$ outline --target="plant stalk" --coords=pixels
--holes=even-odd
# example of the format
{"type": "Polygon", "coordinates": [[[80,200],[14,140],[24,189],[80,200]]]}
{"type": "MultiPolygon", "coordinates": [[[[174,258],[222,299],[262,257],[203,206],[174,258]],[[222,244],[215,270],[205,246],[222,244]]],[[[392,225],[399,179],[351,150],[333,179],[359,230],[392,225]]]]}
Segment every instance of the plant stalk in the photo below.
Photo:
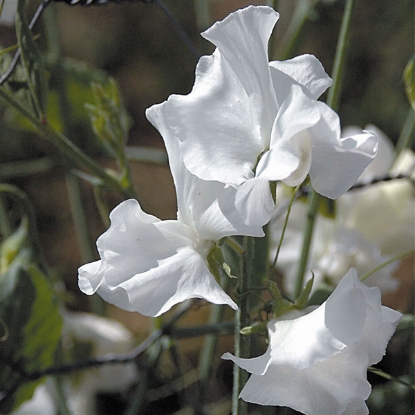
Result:
{"type": "MultiPolygon", "coordinates": [[[[347,0],[339,35],[334,63],[332,76],[333,84],[328,94],[327,103],[333,110],[337,111],[339,106],[342,87],[342,83],[347,57],[347,53],[350,34],[351,20],[353,10],[355,2],[354,0],[347,0]]],[[[302,247],[301,255],[296,277],[295,296],[297,297],[301,291],[304,281],[304,276],[308,262],[315,222],[321,197],[313,188],[309,197],[309,209],[302,247]]]]}

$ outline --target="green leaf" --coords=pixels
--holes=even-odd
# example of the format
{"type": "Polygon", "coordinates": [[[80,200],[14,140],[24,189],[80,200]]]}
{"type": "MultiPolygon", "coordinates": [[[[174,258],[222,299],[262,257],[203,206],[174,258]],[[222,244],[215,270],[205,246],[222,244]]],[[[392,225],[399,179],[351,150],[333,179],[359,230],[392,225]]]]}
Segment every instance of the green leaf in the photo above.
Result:
{"type": "MultiPolygon", "coordinates": [[[[52,365],[54,361],[55,352],[59,342],[62,326],[62,320],[51,288],[44,274],[35,265],[26,265],[26,260],[19,255],[13,262],[6,272],[0,275],[0,320],[2,328],[0,343],[0,384],[3,393],[22,379],[24,373],[41,370],[52,365]]],[[[10,413],[26,400],[31,398],[36,387],[42,380],[24,383],[10,396],[0,402],[0,413],[10,413]]]]}
{"type": "Polygon", "coordinates": [[[42,59],[36,45],[25,14],[26,0],[19,0],[16,12],[16,32],[18,43],[20,49],[22,62],[33,103],[34,111],[40,119],[44,119],[45,115],[47,99],[47,85],[45,77],[45,72],[42,59]]]}

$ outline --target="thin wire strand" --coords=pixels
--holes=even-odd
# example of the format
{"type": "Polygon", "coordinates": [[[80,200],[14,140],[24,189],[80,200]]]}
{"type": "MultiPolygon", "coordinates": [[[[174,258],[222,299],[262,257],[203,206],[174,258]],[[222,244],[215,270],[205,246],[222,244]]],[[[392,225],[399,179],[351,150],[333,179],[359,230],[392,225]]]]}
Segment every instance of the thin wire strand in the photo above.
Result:
{"type": "Polygon", "coordinates": [[[177,20],[171,13],[165,5],[161,0],[155,0],[154,3],[156,3],[165,14],[168,18],[172,24],[174,28],[179,35],[184,44],[185,44],[195,59],[198,60],[201,56],[192,42],[180,24],[177,20]]]}
{"type": "MultiPolygon", "coordinates": [[[[0,392],[0,405],[6,399],[16,392],[21,385],[29,381],[37,380],[45,376],[71,373],[80,370],[104,365],[131,362],[145,352],[150,346],[164,335],[169,335],[172,330],[174,324],[192,307],[192,301],[188,301],[180,305],[169,322],[165,324],[162,328],[153,332],[131,352],[119,355],[109,354],[95,358],[85,359],[57,366],[53,366],[40,370],[29,372],[17,365],[12,363],[7,363],[7,365],[20,375],[20,379],[15,382],[12,386],[7,389],[0,392]]],[[[0,359],[4,362],[8,362],[6,358],[0,355],[0,359]]]]}

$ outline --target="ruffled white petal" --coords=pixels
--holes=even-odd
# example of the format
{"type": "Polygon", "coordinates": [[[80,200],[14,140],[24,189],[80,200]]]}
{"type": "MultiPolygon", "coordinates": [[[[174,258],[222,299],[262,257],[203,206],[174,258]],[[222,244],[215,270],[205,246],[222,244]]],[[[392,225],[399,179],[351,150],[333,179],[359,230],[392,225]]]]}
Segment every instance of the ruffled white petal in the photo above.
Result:
{"type": "Polygon", "coordinates": [[[238,185],[253,177],[253,171],[258,157],[269,145],[271,130],[278,107],[272,84],[267,53],[267,43],[273,27],[278,19],[278,14],[269,7],[249,7],[232,14],[203,33],[204,37],[218,46],[213,55],[201,57],[197,67],[195,84],[190,94],[186,96],[171,95],[166,104],[166,121],[180,141],[184,163],[191,172],[202,179],[219,181],[226,184],[238,185]]]}
{"type": "Polygon", "coordinates": [[[217,50],[213,55],[202,57],[197,66],[195,84],[190,94],[186,96],[172,95],[166,102],[165,114],[166,120],[174,135],[180,140],[184,163],[191,172],[202,179],[219,181],[223,183],[239,184],[253,176],[252,170],[255,165],[257,157],[264,149],[260,134],[260,126],[256,116],[252,111],[250,99],[231,68],[217,50]]]}
{"type": "Polygon", "coordinates": [[[101,260],[82,266],[79,270],[79,288],[87,294],[98,293],[103,299],[121,308],[150,316],[157,316],[167,311],[176,304],[190,298],[203,298],[215,304],[227,304],[236,310],[236,305],[222,289],[210,273],[205,260],[211,245],[207,241],[200,241],[192,229],[178,221],[161,221],[152,216],[145,214],[136,200],[127,200],[114,209],[110,215],[111,223],[110,229],[98,239],[97,244],[101,260]]]}
{"type": "MultiPolygon", "coordinates": [[[[147,118],[160,132],[164,140],[168,153],[170,166],[176,190],[178,205],[178,220],[194,229],[199,238],[206,240],[217,241],[223,237],[232,235],[263,236],[262,226],[269,221],[272,212],[266,217],[262,218],[256,215],[251,222],[246,222],[244,217],[235,207],[237,190],[220,182],[203,180],[190,173],[183,163],[183,159],[178,138],[174,135],[165,118],[166,102],[152,107],[146,111],[147,118]]],[[[272,208],[275,206],[272,201],[272,208]]]]}
{"type": "Polygon", "coordinates": [[[308,174],[312,160],[311,157],[311,142],[312,138],[309,131],[312,127],[318,123],[321,117],[319,103],[311,100],[304,94],[300,86],[293,85],[287,98],[282,105],[275,119],[271,137],[270,150],[263,155],[258,164],[256,173],[257,177],[264,178],[270,180],[284,180],[287,184],[295,186],[303,181],[308,174]]]}
{"type": "MultiPolygon", "coordinates": [[[[359,181],[367,181],[384,176],[388,173],[396,157],[393,144],[389,138],[378,128],[373,125],[369,124],[365,126],[364,130],[372,132],[376,137],[378,141],[378,150],[376,156],[360,176],[359,181]]],[[[354,126],[349,126],[342,129],[342,137],[346,137],[361,134],[361,129],[354,126]]]]}
{"type": "Polygon", "coordinates": [[[242,217],[247,226],[253,226],[258,223],[263,224],[268,223],[275,211],[275,206],[270,189],[270,185],[268,181],[263,179],[261,178],[254,178],[247,181],[238,188],[235,198],[235,207],[239,217],[242,217]]]}
{"type": "Polygon", "coordinates": [[[254,114],[254,118],[259,124],[264,145],[268,146],[271,129],[277,108],[276,96],[272,92],[272,82],[269,68],[267,46],[273,28],[279,18],[279,14],[269,7],[263,6],[250,6],[231,14],[223,20],[216,23],[201,35],[214,44],[219,52],[232,69],[251,103],[251,107],[254,114]]]}
{"type": "Polygon", "coordinates": [[[366,379],[367,358],[363,355],[354,355],[349,353],[343,355],[339,354],[330,359],[300,371],[294,369],[289,366],[279,366],[271,365],[264,376],[252,375],[241,392],[240,397],[246,401],[262,405],[287,406],[308,415],[340,415],[344,413],[350,401],[358,401],[364,406],[364,400],[368,398],[371,390],[370,386],[366,379]]]}
{"type": "Polygon", "coordinates": [[[316,103],[320,104],[322,117],[319,123],[313,128],[316,130],[311,133],[313,137],[312,154],[313,159],[310,170],[310,178],[314,189],[322,195],[332,199],[336,199],[342,195],[357,181],[359,177],[376,155],[377,149],[377,138],[370,132],[364,132],[350,137],[340,138],[338,115],[323,103],[316,103]]]}
{"type": "Polygon", "coordinates": [[[293,58],[293,59],[282,61],[273,61],[269,62],[272,78],[278,101],[280,104],[288,96],[289,90],[292,84],[296,83],[303,87],[303,92],[307,94],[310,98],[316,100],[332,85],[332,80],[325,71],[319,60],[314,55],[305,54],[293,58]]]}
{"type": "Polygon", "coordinates": [[[379,289],[366,287],[358,278],[356,271],[351,269],[344,277],[327,301],[318,308],[306,315],[288,320],[273,320],[268,323],[269,337],[269,345],[265,354],[253,359],[236,358],[227,352],[222,358],[233,361],[239,366],[252,374],[239,396],[246,401],[263,405],[288,406],[307,415],[320,415],[369,414],[365,402],[372,390],[366,378],[366,370],[369,365],[378,362],[384,353],[386,346],[402,315],[381,305],[379,289]]]}

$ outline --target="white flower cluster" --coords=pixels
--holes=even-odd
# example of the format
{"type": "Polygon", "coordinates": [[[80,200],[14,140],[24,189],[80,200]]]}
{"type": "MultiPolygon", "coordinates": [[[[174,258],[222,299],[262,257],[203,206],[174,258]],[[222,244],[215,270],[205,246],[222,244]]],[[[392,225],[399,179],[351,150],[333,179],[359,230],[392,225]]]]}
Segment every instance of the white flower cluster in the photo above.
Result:
{"type": "MultiPolygon", "coordinates": [[[[334,209],[335,213],[334,217],[319,215],[314,232],[308,267],[308,279],[314,274],[314,288],[318,288],[321,283],[336,285],[347,271],[353,266],[361,276],[385,263],[399,254],[415,249],[415,198],[410,180],[392,180],[364,187],[347,193],[335,201],[334,209]]],[[[415,178],[415,154],[409,149],[404,150],[397,159],[390,139],[381,131],[373,125],[369,125],[365,127],[377,135],[379,143],[379,150],[376,157],[359,178],[360,183],[367,183],[374,179],[380,179],[388,176],[393,177],[400,174],[415,178]]],[[[283,242],[278,259],[278,269],[283,272],[286,291],[292,295],[294,291],[296,267],[300,252],[307,211],[307,207],[302,201],[294,202],[283,242]]],[[[365,281],[366,285],[379,287],[383,294],[397,289],[398,281],[392,277],[399,265],[399,261],[395,261],[380,268],[365,281]]],[[[270,251],[271,262],[275,255],[282,231],[285,218],[283,214],[273,221],[270,230],[273,245],[270,251]]],[[[346,131],[354,131],[356,127],[349,127],[346,131]]]]}
{"type": "MultiPolygon", "coordinates": [[[[150,316],[158,316],[185,299],[202,298],[216,304],[226,304],[236,310],[237,305],[216,281],[207,264],[207,258],[222,238],[239,235],[260,237],[264,235],[263,226],[269,223],[276,209],[272,186],[276,181],[295,187],[309,177],[313,188],[322,195],[334,200],[347,192],[375,157],[378,145],[376,135],[369,131],[358,131],[341,138],[339,116],[318,98],[333,83],[319,62],[313,55],[303,55],[287,61],[268,61],[267,42],[279,15],[272,8],[251,6],[231,14],[201,34],[217,47],[212,55],[202,57],[197,65],[195,85],[187,96],[172,95],[167,101],[147,109],[146,116],[164,138],[177,195],[177,220],[162,221],[142,211],[138,201],[128,199],[110,212],[111,226],[97,241],[100,260],[79,268],[79,287],[86,294],[98,293],[103,299],[124,309],[150,316]]],[[[241,359],[228,354],[223,355],[253,374],[241,394],[242,399],[259,404],[289,406],[307,414],[368,414],[365,402],[371,391],[366,378],[366,367],[380,360],[400,318],[400,313],[381,306],[379,288],[369,288],[358,280],[356,271],[341,268],[344,276],[330,298],[320,307],[312,311],[306,309],[302,316],[283,316],[284,320],[273,320],[268,323],[269,347],[265,355],[252,359],[241,359]]]]}

